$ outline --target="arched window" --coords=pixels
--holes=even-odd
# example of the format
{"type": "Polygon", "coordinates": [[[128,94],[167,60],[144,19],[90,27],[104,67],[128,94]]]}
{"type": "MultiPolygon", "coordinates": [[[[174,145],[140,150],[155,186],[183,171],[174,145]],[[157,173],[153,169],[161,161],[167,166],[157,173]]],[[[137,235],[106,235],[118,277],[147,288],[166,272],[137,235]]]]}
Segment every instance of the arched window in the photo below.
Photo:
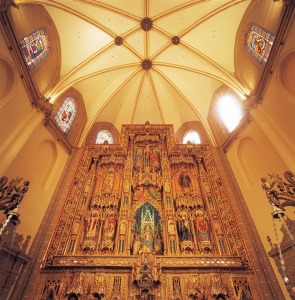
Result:
{"type": "Polygon", "coordinates": [[[243,116],[243,111],[241,102],[237,99],[232,96],[228,95],[227,95],[220,98],[217,103],[217,111],[226,128],[229,132],[231,132],[236,128],[243,116]]]}
{"type": "Polygon", "coordinates": [[[48,54],[50,50],[49,45],[49,40],[47,34],[44,30],[40,29],[33,33],[28,36],[25,37],[21,40],[19,42],[20,47],[25,60],[30,70],[31,69],[32,69],[44,59],[48,54]]]}
{"type": "Polygon", "coordinates": [[[106,142],[109,144],[113,144],[113,136],[110,131],[106,130],[102,130],[98,132],[96,139],[96,144],[102,144],[106,142]]]}
{"type": "Polygon", "coordinates": [[[64,133],[68,132],[74,120],[77,113],[77,107],[75,99],[71,97],[67,97],[57,112],[54,118],[54,119],[56,123],[64,133]]]}
{"type": "Polygon", "coordinates": [[[196,131],[192,129],[189,130],[184,134],[183,139],[183,144],[185,144],[189,142],[193,144],[200,144],[201,142],[200,137],[197,131],[196,131]]]}
{"type": "Polygon", "coordinates": [[[245,42],[246,50],[260,63],[264,65],[266,63],[270,53],[275,37],[258,26],[256,25],[251,25],[245,36],[245,42]]]}

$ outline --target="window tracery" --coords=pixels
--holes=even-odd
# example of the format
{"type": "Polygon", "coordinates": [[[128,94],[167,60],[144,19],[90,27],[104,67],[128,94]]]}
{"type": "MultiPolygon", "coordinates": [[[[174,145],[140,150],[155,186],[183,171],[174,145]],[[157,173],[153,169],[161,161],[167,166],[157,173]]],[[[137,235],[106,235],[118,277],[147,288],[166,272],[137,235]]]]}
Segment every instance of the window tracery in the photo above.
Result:
{"type": "Polygon", "coordinates": [[[37,66],[49,53],[50,51],[50,45],[48,36],[46,32],[42,29],[41,29],[36,30],[36,31],[20,40],[19,43],[20,47],[26,63],[30,70],[37,66]]]}
{"type": "Polygon", "coordinates": [[[72,125],[77,113],[77,105],[75,99],[71,97],[66,97],[66,98],[54,117],[55,122],[64,133],[68,133],[68,132],[72,125]]]}

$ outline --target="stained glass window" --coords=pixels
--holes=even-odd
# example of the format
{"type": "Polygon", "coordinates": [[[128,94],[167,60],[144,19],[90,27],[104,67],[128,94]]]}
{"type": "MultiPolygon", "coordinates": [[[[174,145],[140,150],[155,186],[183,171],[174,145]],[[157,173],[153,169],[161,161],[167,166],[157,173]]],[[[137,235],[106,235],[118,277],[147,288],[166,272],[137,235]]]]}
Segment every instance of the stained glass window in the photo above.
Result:
{"type": "Polygon", "coordinates": [[[227,95],[229,96],[224,96],[220,98],[217,104],[217,110],[219,114],[219,115],[228,131],[231,132],[236,128],[243,116],[243,111],[241,102],[237,99],[232,96],[227,95]]]}
{"type": "Polygon", "coordinates": [[[67,97],[64,101],[63,103],[56,114],[54,119],[57,124],[64,133],[68,132],[74,120],[77,113],[77,107],[75,99],[71,98],[72,97],[67,97]]]}
{"type": "Polygon", "coordinates": [[[246,50],[260,63],[264,65],[266,63],[273,45],[275,37],[269,33],[262,29],[256,25],[252,25],[246,34],[245,41],[246,45],[246,50]]]}
{"type": "Polygon", "coordinates": [[[98,132],[96,140],[96,144],[102,144],[106,142],[109,144],[113,144],[113,137],[110,131],[106,130],[102,130],[98,132]]]}
{"type": "Polygon", "coordinates": [[[28,36],[25,37],[21,40],[19,42],[20,47],[25,60],[30,70],[31,69],[32,69],[44,59],[48,54],[50,50],[49,45],[49,40],[47,35],[45,31],[41,29],[39,29],[33,33],[28,36]]]}
{"type": "Polygon", "coordinates": [[[189,143],[196,144],[200,144],[201,142],[200,137],[197,131],[190,129],[192,130],[188,130],[184,135],[183,140],[183,144],[185,144],[189,142],[189,143]]]}

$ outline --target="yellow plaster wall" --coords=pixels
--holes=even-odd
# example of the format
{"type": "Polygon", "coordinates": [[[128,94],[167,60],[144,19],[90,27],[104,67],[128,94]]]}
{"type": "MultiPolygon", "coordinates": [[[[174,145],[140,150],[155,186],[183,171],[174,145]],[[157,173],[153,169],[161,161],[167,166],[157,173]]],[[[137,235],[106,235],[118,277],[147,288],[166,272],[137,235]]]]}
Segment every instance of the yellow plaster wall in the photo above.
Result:
{"type": "MultiPolygon", "coordinates": [[[[18,177],[24,178],[24,180],[30,180],[31,184],[28,192],[25,196],[19,210],[21,222],[17,232],[25,236],[30,235],[34,238],[59,179],[68,157],[68,154],[50,133],[43,124],[44,115],[31,105],[31,102],[27,95],[25,87],[19,75],[12,56],[7,47],[0,47],[0,76],[2,83],[0,91],[0,157],[0,176],[7,176],[9,180],[18,177]]],[[[5,45],[4,36],[0,30],[0,44],[5,45]]],[[[1,220],[6,218],[1,210],[1,220]]]]}
{"type": "MultiPolygon", "coordinates": [[[[261,177],[265,177],[269,178],[268,173],[277,173],[282,176],[288,167],[274,146],[256,122],[253,120],[242,134],[229,149],[227,153],[227,157],[229,161],[242,193],[261,239],[266,252],[271,251],[271,246],[267,240],[267,236],[271,237],[273,243],[276,243],[271,214],[272,208],[267,199],[265,193],[262,187],[261,177]]],[[[273,259],[269,258],[284,293],[286,299],[290,299],[277,268],[274,263],[273,259]]],[[[294,219],[294,209],[287,207],[286,212],[291,219],[294,219]]],[[[280,225],[277,221],[277,228],[281,239],[280,225]]]]}

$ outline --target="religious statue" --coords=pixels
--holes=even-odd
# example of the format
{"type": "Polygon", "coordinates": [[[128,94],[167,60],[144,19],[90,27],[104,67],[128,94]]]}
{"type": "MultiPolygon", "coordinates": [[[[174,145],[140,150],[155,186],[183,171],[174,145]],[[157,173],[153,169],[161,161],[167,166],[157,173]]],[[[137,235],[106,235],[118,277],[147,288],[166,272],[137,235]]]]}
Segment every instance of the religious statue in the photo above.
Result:
{"type": "Polygon", "coordinates": [[[79,215],[75,217],[72,228],[70,241],[69,245],[68,250],[69,253],[73,252],[75,247],[76,241],[78,236],[78,232],[80,223],[80,217],[79,215]]]}
{"type": "Polygon", "coordinates": [[[152,221],[152,215],[150,210],[147,206],[147,209],[146,207],[143,213],[143,220],[146,221],[152,221]]]}
{"type": "Polygon", "coordinates": [[[169,234],[173,234],[177,233],[175,231],[175,225],[173,221],[172,219],[171,221],[171,217],[169,217],[168,226],[168,232],[169,234]]]}
{"type": "Polygon", "coordinates": [[[126,224],[124,221],[120,223],[119,230],[119,234],[122,235],[120,234],[125,234],[126,232],[126,224]]]}
{"type": "Polygon", "coordinates": [[[104,228],[104,232],[103,239],[106,240],[111,240],[114,238],[116,227],[116,218],[115,213],[114,211],[110,211],[105,221],[104,228]]]}
{"type": "Polygon", "coordinates": [[[139,238],[138,233],[136,233],[133,241],[133,245],[132,254],[134,255],[138,255],[139,253],[139,251],[141,247],[141,242],[139,238]]]}
{"type": "Polygon", "coordinates": [[[195,214],[196,218],[197,235],[197,239],[199,247],[201,252],[211,252],[210,239],[209,227],[208,223],[208,219],[204,211],[200,209],[198,209],[195,214]]]}
{"type": "Polygon", "coordinates": [[[142,250],[145,251],[150,251],[154,250],[154,247],[153,234],[149,225],[146,225],[143,232],[142,237],[142,250]]]}
{"type": "Polygon", "coordinates": [[[142,198],[143,200],[144,194],[144,188],[142,186],[138,186],[140,187],[137,187],[134,193],[133,197],[133,201],[136,202],[141,200],[142,198]]]}
{"type": "Polygon", "coordinates": [[[181,210],[179,213],[179,235],[180,241],[183,241],[192,240],[192,235],[190,223],[188,214],[185,210],[181,210]]]}
{"type": "Polygon", "coordinates": [[[17,185],[21,182],[22,178],[17,177],[16,179],[12,179],[6,187],[7,181],[8,183],[8,178],[5,176],[0,178],[0,210],[4,210],[6,214],[7,212],[12,210],[18,206],[22,200],[24,196],[24,194],[28,191],[29,187],[30,181],[24,181],[22,186],[18,187],[17,185]]]}
{"type": "Polygon", "coordinates": [[[114,173],[114,169],[112,166],[108,171],[105,178],[104,186],[105,192],[109,193],[110,191],[111,193],[114,183],[115,177],[114,173]]]}
{"type": "Polygon", "coordinates": [[[160,165],[159,158],[159,150],[156,148],[152,150],[151,155],[151,167],[155,169],[158,169],[160,165]]]}
{"type": "Polygon", "coordinates": [[[85,219],[85,235],[83,243],[83,248],[84,252],[92,252],[95,250],[97,241],[96,239],[99,231],[100,219],[99,221],[100,215],[98,209],[94,208],[93,208],[88,214],[85,219]]]}
{"type": "Polygon", "coordinates": [[[184,174],[181,174],[179,179],[180,181],[180,185],[184,188],[190,188],[190,186],[191,180],[189,175],[182,173],[184,174]]]}
{"type": "Polygon", "coordinates": [[[155,251],[157,255],[159,255],[163,254],[163,244],[161,234],[158,232],[157,232],[155,240],[155,251]]]}
{"type": "Polygon", "coordinates": [[[137,149],[136,154],[136,166],[138,169],[142,169],[143,167],[143,149],[141,148],[137,148],[136,151],[137,149]]]}

